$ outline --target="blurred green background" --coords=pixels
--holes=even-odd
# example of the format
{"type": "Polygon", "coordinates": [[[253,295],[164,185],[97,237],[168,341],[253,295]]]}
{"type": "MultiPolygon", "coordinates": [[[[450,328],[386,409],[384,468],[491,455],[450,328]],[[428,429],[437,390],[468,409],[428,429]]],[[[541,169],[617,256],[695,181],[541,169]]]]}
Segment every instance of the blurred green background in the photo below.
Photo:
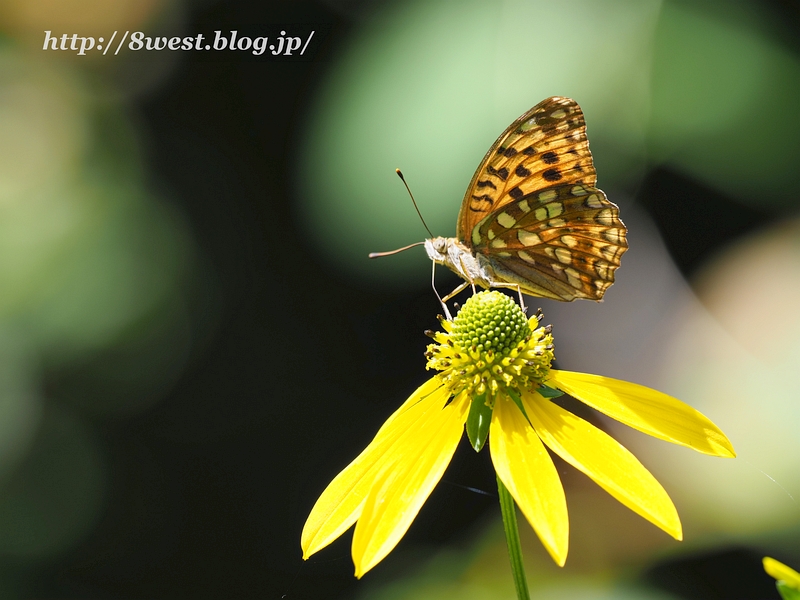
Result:
{"type": "MultiPolygon", "coordinates": [[[[359,583],[352,575],[348,536],[302,564],[298,537],[307,513],[328,481],[364,447],[384,420],[424,378],[425,329],[435,327],[439,306],[429,286],[429,263],[421,248],[372,262],[365,255],[421,240],[426,234],[393,170],[401,167],[434,234],[452,235],[463,192],[486,149],[512,120],[551,94],[574,97],[584,109],[600,187],[620,206],[631,246],[603,303],[532,301],[553,324],[559,367],[628,379],[669,392],[703,411],[729,435],[740,457],[725,462],[652,440],[596,415],[586,415],[633,450],[667,488],[684,520],[685,542],[675,542],[560,461],[571,518],[571,551],[565,568],[555,568],[526,524],[521,530],[533,599],[778,599],[759,559],[766,553],[800,568],[800,200],[800,8],[793,2],[602,0],[561,3],[538,1],[421,1],[5,0],[0,6],[0,595],[5,598],[456,598],[460,600],[512,598],[513,590],[487,451],[477,456],[464,445],[402,543],[359,583]],[[41,49],[44,30],[86,36],[126,30],[172,36],[235,30],[256,35],[315,31],[308,55],[290,57],[195,51],[78,55],[41,49]]],[[[438,289],[456,287],[455,277],[439,269],[438,289]]]]}

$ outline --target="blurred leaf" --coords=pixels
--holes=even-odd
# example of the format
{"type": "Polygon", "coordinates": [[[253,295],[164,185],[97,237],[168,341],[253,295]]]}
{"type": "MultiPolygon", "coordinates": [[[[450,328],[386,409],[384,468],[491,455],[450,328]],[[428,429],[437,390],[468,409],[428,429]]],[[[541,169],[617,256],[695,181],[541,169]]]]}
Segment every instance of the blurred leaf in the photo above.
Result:
{"type": "Polygon", "coordinates": [[[789,586],[788,584],[782,581],[777,581],[776,586],[783,600],[800,600],[800,590],[789,586]]]}
{"type": "Polygon", "coordinates": [[[774,207],[797,205],[795,190],[800,184],[800,172],[794,166],[800,150],[800,112],[792,108],[800,91],[800,61],[759,29],[753,4],[738,3],[739,10],[723,17],[703,10],[702,5],[676,2],[665,2],[654,41],[652,84],[652,111],[649,135],[654,160],[667,162],[692,176],[746,203],[774,207]]]}

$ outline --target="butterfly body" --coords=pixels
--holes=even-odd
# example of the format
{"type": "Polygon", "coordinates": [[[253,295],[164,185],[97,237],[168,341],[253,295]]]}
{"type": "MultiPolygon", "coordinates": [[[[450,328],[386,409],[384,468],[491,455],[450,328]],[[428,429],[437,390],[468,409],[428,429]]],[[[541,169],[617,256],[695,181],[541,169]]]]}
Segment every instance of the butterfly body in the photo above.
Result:
{"type": "Polygon", "coordinates": [[[455,238],[436,237],[431,239],[425,239],[424,246],[429,258],[436,263],[446,266],[467,282],[484,288],[497,287],[501,282],[494,278],[490,263],[480,255],[474,255],[468,247],[455,238]]]}
{"type": "Polygon", "coordinates": [[[470,182],[459,212],[456,238],[435,237],[424,242],[430,260],[448,267],[470,284],[482,287],[514,287],[529,295],[567,301],[582,298],[599,301],[614,280],[614,273],[627,246],[625,226],[619,218],[619,209],[595,186],[596,174],[589,149],[583,113],[577,103],[569,98],[551,97],[534,106],[508,127],[488,151],[470,182]]]}

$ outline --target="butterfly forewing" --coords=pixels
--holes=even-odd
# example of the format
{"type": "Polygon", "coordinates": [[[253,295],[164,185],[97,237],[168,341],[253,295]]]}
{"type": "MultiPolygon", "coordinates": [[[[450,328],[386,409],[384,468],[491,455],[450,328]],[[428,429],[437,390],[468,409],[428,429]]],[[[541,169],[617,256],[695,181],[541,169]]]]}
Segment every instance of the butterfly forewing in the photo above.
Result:
{"type": "Polygon", "coordinates": [[[627,246],[625,225],[620,221],[618,209],[595,185],[596,176],[588,143],[584,118],[576,101],[561,97],[552,97],[538,104],[514,122],[498,139],[486,155],[468,187],[459,215],[457,237],[477,255],[483,255],[498,280],[518,285],[529,294],[568,301],[580,298],[599,300],[614,280],[614,273],[627,246]]]}
{"type": "Polygon", "coordinates": [[[545,189],[556,184],[581,183],[591,186],[595,185],[596,175],[589,150],[583,113],[575,101],[567,98],[553,97],[539,103],[511,124],[488,151],[472,179],[463,200],[459,214],[457,236],[466,241],[472,229],[485,215],[532,192],[545,189]]]}

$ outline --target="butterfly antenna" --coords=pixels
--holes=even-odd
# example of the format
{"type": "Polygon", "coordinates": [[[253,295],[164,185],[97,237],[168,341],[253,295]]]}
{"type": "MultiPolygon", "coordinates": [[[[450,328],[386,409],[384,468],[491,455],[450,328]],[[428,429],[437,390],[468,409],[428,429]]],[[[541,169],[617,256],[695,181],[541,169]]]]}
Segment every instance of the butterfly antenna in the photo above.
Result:
{"type": "Polygon", "coordinates": [[[426,242],[417,242],[401,248],[392,251],[378,252],[373,252],[369,254],[369,258],[375,258],[392,255],[406,250],[412,247],[422,245],[426,242]]]}
{"type": "Polygon", "coordinates": [[[425,228],[431,237],[432,239],[434,236],[424,220],[418,207],[411,191],[400,169],[396,169],[396,172],[404,184],[412,200],[415,209],[425,228]]]}

